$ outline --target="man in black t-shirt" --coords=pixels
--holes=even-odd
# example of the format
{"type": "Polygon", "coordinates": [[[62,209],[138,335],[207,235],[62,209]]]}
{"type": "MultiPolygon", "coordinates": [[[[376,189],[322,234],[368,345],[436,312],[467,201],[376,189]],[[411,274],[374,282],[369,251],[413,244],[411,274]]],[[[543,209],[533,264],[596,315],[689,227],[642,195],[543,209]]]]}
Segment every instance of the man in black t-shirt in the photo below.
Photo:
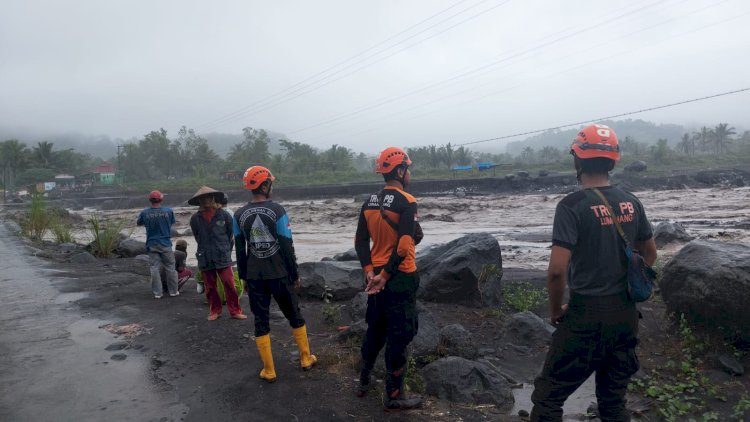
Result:
{"type": "Polygon", "coordinates": [[[553,226],[553,242],[547,278],[551,322],[557,326],[542,372],[536,380],[532,400],[531,421],[561,421],[563,403],[592,373],[596,372],[596,394],[601,421],[630,421],[630,416],[625,407],[625,396],[630,378],[640,368],[635,352],[639,314],[627,291],[627,260],[613,219],[617,219],[626,234],[650,266],[656,260],[656,249],[650,224],[639,200],[632,194],[609,184],[609,174],[620,157],[617,137],[611,128],[601,125],[589,125],[579,132],[571,148],[579,182],[584,189],[564,197],[557,205],[553,226]],[[566,283],[570,290],[569,304],[562,304],[566,283]],[[596,189],[606,198],[615,215],[611,215],[596,189]]]}
{"type": "Polygon", "coordinates": [[[239,277],[246,282],[251,308],[255,318],[255,340],[264,367],[259,374],[260,378],[268,382],[275,382],[276,375],[271,346],[269,315],[270,302],[273,297],[292,328],[292,334],[299,348],[300,365],[303,370],[310,370],[317,361],[317,357],[311,353],[305,321],[300,310],[296,292],[301,284],[292,237],[292,232],[288,216],[283,206],[271,200],[274,177],[268,169],[262,166],[254,166],[247,169],[243,177],[243,187],[252,192],[252,200],[237,211],[234,216],[238,226],[236,238],[236,254],[239,277]]]}

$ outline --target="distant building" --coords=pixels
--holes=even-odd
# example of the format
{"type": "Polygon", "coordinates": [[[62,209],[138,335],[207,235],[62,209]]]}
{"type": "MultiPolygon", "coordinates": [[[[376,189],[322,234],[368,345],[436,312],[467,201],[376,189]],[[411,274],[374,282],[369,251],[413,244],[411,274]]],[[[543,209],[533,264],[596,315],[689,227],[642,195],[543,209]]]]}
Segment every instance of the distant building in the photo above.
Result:
{"type": "Polygon", "coordinates": [[[115,171],[113,165],[107,162],[103,162],[96,166],[92,172],[96,176],[93,182],[108,185],[112,185],[115,181],[115,171]]]}
{"type": "Polygon", "coordinates": [[[54,181],[56,185],[56,188],[61,189],[71,189],[75,188],[76,180],[75,176],[64,174],[59,174],[61,175],[56,175],[54,181]]]}
{"type": "Polygon", "coordinates": [[[113,165],[107,162],[103,162],[98,165],[90,172],[77,176],[77,187],[84,190],[91,186],[98,185],[111,185],[115,183],[115,171],[113,165]]]}

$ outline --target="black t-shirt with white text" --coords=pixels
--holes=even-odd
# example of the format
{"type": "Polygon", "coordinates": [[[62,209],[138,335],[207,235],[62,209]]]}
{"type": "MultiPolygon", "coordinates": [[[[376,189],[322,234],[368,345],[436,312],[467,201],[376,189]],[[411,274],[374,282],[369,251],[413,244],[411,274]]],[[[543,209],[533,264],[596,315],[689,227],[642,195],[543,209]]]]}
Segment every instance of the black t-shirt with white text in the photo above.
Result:
{"type": "MultiPolygon", "coordinates": [[[[553,228],[553,245],[569,249],[572,253],[568,273],[568,284],[571,291],[581,295],[596,296],[604,296],[618,294],[627,289],[626,280],[627,262],[623,249],[623,242],[619,235],[606,207],[596,193],[587,188],[567,196],[558,203],[555,213],[553,228]]],[[[650,239],[652,235],[652,229],[641,203],[634,195],[615,186],[607,186],[598,188],[607,199],[631,244],[650,239]]]]}

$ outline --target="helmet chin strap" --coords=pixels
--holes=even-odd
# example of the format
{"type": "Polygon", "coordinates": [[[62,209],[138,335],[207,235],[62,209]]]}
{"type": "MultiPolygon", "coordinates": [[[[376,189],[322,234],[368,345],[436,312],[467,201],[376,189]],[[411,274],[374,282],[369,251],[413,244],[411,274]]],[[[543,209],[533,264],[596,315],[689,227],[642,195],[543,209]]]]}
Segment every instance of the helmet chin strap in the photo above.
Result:
{"type": "Polygon", "coordinates": [[[406,181],[405,180],[408,169],[408,166],[406,165],[402,165],[403,170],[404,168],[403,176],[402,176],[397,180],[403,185],[401,186],[405,189],[407,185],[406,181]]]}
{"type": "Polygon", "coordinates": [[[578,184],[582,184],[581,179],[583,171],[582,168],[580,160],[575,154],[573,154],[574,158],[574,165],[576,172],[576,176],[578,183],[578,184]]]}
{"type": "Polygon", "coordinates": [[[265,199],[268,199],[270,198],[270,196],[272,182],[268,182],[268,187],[267,191],[262,194],[267,198],[265,199]]]}

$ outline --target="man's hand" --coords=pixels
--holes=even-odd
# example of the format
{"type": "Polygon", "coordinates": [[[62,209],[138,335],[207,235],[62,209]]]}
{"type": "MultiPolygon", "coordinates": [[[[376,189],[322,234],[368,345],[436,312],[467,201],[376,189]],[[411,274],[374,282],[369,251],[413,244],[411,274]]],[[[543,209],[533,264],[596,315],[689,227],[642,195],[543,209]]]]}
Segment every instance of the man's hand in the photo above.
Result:
{"type": "Polygon", "coordinates": [[[562,318],[565,314],[567,312],[568,306],[567,304],[563,304],[560,308],[555,310],[551,309],[550,312],[550,321],[553,326],[557,326],[562,318]]]}
{"type": "Polygon", "coordinates": [[[375,276],[375,275],[374,271],[371,270],[366,273],[366,281],[365,279],[366,285],[370,283],[372,283],[371,282],[375,276]]]}
{"type": "Polygon", "coordinates": [[[296,294],[299,290],[301,286],[301,277],[299,277],[294,281],[293,285],[293,289],[296,294]]]}
{"type": "Polygon", "coordinates": [[[372,277],[372,279],[368,281],[365,291],[368,295],[376,294],[383,290],[387,280],[380,274],[379,274],[372,277]]]}

